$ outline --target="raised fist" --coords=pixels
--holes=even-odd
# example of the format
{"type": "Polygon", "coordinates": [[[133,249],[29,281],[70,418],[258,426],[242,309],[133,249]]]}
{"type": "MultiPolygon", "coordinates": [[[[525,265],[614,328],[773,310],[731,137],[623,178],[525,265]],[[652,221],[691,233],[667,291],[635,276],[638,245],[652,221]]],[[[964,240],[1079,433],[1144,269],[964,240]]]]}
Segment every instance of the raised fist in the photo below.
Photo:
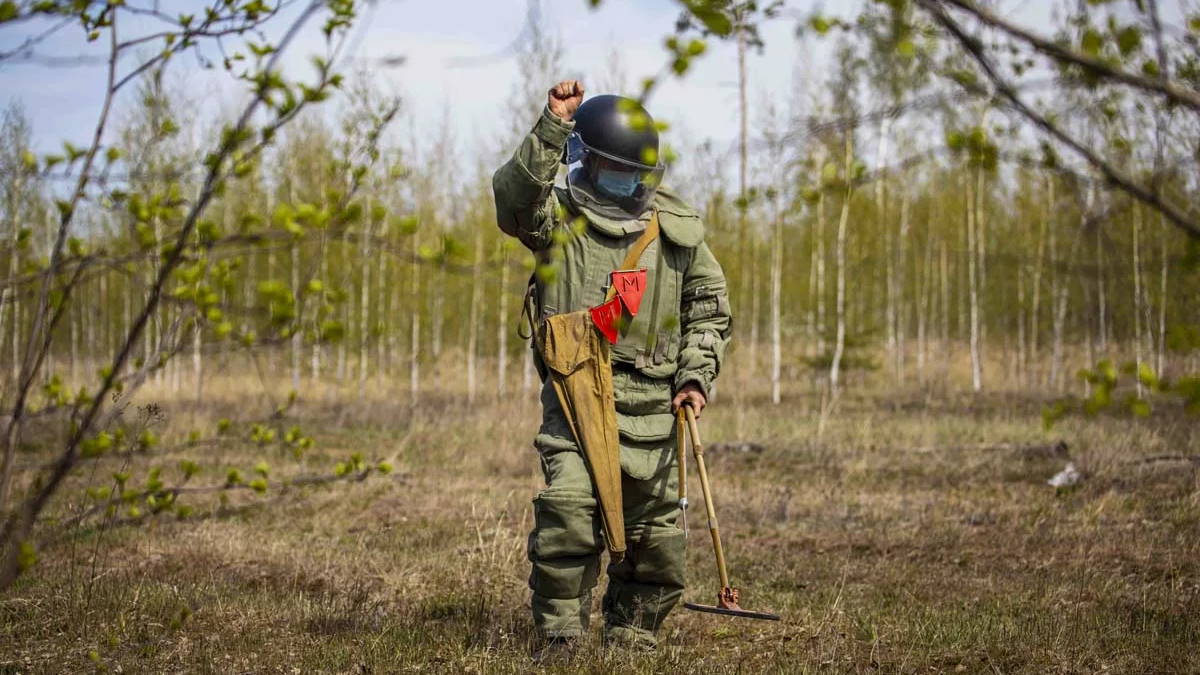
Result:
{"type": "Polygon", "coordinates": [[[570,121],[583,100],[584,92],[583,85],[577,80],[564,80],[549,89],[547,102],[550,112],[565,121],[570,121]]]}

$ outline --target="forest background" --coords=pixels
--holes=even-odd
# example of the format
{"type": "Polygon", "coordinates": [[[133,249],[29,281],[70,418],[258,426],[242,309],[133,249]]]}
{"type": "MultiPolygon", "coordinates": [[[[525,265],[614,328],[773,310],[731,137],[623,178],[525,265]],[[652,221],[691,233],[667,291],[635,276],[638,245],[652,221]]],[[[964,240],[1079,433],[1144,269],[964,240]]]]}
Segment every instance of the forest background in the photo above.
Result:
{"type": "Polygon", "coordinates": [[[644,11],[666,19],[626,50],[619,36],[638,14],[621,2],[577,3],[611,37],[587,39],[588,71],[567,64],[581,21],[571,10],[565,34],[538,1],[505,10],[522,21],[497,53],[455,55],[446,73],[487,80],[495,63],[509,64],[502,98],[463,114],[456,80],[432,97],[418,46],[372,51],[370,35],[405,3],[216,2],[185,15],[150,2],[0,2],[1,68],[39,101],[31,70],[91,69],[102,97],[76,111],[32,109],[13,86],[1,129],[0,367],[4,375],[3,558],[5,669],[226,666],[339,670],[395,664],[516,670],[529,633],[521,622],[521,542],[538,477],[527,445],[537,422],[537,378],[516,327],[528,275],[553,274],[496,229],[489,177],[532,124],[553,82],[581,75],[589,91],[645,97],[671,146],[668,182],[704,213],[709,242],[729,275],[736,333],[709,422],[728,481],[729,523],[758,593],[792,613],[781,629],[729,628],[684,618],[675,638],[689,650],[664,654],[646,668],[732,667],[734,661],[693,651],[708,637],[767,640],[762,662],[798,666],[1067,670],[1194,667],[1198,601],[1196,413],[1200,407],[1200,217],[1195,210],[1200,14],[1190,2],[975,3],[925,0],[845,4],[832,13],[806,3],[661,2],[644,11]],[[198,626],[245,625],[281,613],[279,646],[266,646],[227,628],[206,639],[198,626]],[[970,576],[962,597],[941,597],[930,564],[970,576]],[[468,560],[453,590],[428,591],[453,556],[468,560]],[[899,607],[879,575],[919,595],[926,614],[899,607]],[[788,561],[789,547],[836,558],[826,563],[788,561]],[[1069,461],[1075,475],[1056,490],[1043,484],[1069,461]],[[1006,558],[994,543],[1008,535],[1025,543],[1006,558]],[[1057,613],[1072,630],[1055,630],[1043,617],[1057,613]],[[992,533],[968,546],[963,531],[992,533]]]}

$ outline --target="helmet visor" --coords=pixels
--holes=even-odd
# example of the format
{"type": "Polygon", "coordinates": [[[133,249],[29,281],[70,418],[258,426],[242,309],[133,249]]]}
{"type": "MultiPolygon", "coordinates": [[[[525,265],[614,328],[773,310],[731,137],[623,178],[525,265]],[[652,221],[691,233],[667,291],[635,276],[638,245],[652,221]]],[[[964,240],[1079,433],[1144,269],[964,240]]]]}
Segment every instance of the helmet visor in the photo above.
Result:
{"type": "Polygon", "coordinates": [[[662,180],[666,166],[660,161],[654,164],[629,161],[588,147],[577,135],[571,134],[563,160],[568,166],[566,181],[569,194],[576,204],[607,218],[622,220],[639,217],[648,208],[662,180]]]}

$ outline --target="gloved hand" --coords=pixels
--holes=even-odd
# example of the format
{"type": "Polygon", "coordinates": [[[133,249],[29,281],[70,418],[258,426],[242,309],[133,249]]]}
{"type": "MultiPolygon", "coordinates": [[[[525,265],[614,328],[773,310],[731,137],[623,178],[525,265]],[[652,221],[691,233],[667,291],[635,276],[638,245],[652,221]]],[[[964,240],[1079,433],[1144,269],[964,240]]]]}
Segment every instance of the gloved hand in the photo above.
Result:
{"type": "Polygon", "coordinates": [[[699,419],[703,410],[707,403],[706,397],[700,387],[694,382],[687,382],[675,395],[672,402],[672,408],[673,412],[678,410],[684,403],[691,405],[696,418],[699,419]]]}
{"type": "Polygon", "coordinates": [[[577,80],[564,80],[549,89],[547,102],[550,112],[565,121],[570,121],[583,100],[584,92],[583,85],[577,80]]]}

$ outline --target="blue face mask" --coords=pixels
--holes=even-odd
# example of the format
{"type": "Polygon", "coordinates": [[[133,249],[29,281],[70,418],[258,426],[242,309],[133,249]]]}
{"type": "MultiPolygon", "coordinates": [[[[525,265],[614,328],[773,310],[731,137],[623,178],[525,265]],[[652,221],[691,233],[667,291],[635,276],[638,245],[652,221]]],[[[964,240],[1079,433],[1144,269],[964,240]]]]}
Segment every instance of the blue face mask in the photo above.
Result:
{"type": "Polygon", "coordinates": [[[596,188],[605,193],[617,197],[629,197],[633,195],[640,183],[638,171],[618,171],[601,169],[597,172],[596,181],[596,188]]]}

